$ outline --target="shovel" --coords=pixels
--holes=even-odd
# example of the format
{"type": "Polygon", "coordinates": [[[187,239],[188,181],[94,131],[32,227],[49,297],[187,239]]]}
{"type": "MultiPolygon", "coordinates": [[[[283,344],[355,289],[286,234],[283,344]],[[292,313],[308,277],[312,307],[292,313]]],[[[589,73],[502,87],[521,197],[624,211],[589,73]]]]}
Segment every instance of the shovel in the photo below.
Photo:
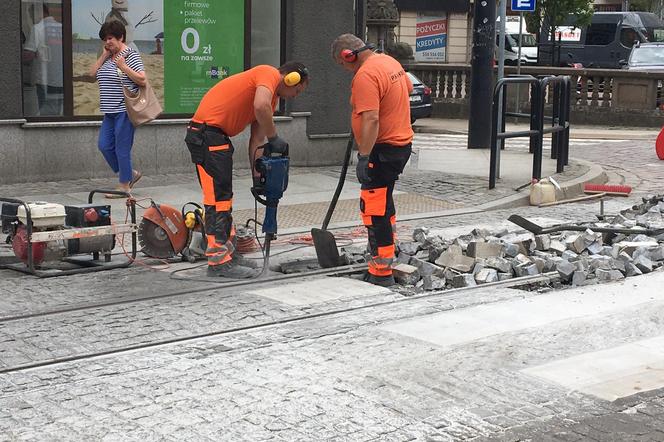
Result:
{"type": "Polygon", "coordinates": [[[536,235],[545,234],[563,231],[584,231],[588,229],[600,233],[618,233],[630,235],[633,234],[643,234],[649,236],[656,236],[664,233],[664,229],[636,229],[624,228],[602,227],[596,227],[588,225],[580,225],[564,224],[547,227],[542,227],[527,219],[513,213],[507,220],[536,235]]]}
{"type": "Polygon", "coordinates": [[[335,238],[332,233],[327,230],[328,226],[342,190],[350,161],[351,152],[354,140],[351,134],[348,142],[342,167],[339,180],[333,197],[331,201],[322,225],[321,229],[315,228],[311,230],[312,237],[319,265],[323,268],[329,268],[341,265],[340,258],[335,238]]]}

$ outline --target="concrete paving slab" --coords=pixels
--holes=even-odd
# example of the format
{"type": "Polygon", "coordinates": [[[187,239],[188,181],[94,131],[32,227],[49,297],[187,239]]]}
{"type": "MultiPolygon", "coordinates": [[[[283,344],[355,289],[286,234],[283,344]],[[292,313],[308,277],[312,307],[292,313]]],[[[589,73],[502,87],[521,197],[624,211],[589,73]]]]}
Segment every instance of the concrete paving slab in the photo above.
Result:
{"type": "Polygon", "coordinates": [[[609,401],[647,391],[664,387],[664,336],[659,336],[654,338],[638,341],[601,351],[591,352],[526,369],[521,372],[553,382],[567,388],[596,396],[609,401]]]}
{"type": "Polygon", "coordinates": [[[348,296],[370,296],[388,294],[393,293],[389,289],[371,284],[361,281],[348,278],[335,278],[332,283],[330,277],[324,277],[295,283],[285,284],[280,284],[276,287],[249,291],[248,293],[272,299],[287,304],[297,306],[309,305],[326,302],[342,298],[348,296]]]}
{"type": "Polygon", "coordinates": [[[532,298],[489,304],[457,311],[449,311],[410,321],[398,322],[381,327],[388,331],[426,341],[442,347],[448,347],[500,334],[541,326],[555,322],[577,318],[602,316],[641,304],[664,302],[664,292],[657,289],[664,281],[664,272],[650,278],[640,280],[572,289],[562,292],[543,295],[532,298]]]}
{"type": "MultiPolygon", "coordinates": [[[[440,150],[422,149],[414,157],[418,161],[413,163],[419,170],[452,171],[457,174],[475,176],[489,173],[490,153],[488,149],[463,150],[457,149],[446,149],[442,155],[440,150]]],[[[501,156],[501,176],[512,181],[528,183],[531,179],[532,155],[525,153],[502,151],[501,156]],[[529,163],[531,167],[523,167],[529,163]]],[[[542,161],[542,177],[556,174],[556,160],[544,157],[542,161]]]]}

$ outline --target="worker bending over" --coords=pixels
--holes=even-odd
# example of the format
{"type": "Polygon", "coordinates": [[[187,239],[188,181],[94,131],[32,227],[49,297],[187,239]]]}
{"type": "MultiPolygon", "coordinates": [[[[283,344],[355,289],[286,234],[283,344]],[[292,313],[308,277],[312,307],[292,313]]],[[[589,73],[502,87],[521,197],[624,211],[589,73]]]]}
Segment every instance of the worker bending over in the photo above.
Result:
{"type": "Polygon", "coordinates": [[[261,65],[226,78],[210,89],[202,99],[187,129],[186,143],[196,167],[198,179],[202,189],[205,212],[205,229],[207,240],[208,275],[232,278],[249,278],[257,276],[256,264],[235,252],[236,241],[232,218],[232,179],[234,146],[229,138],[239,134],[251,123],[251,130],[248,151],[254,182],[259,177],[254,167],[254,159],[262,153],[256,151],[268,140],[274,153],[287,153],[288,143],[278,136],[273,119],[273,114],[279,98],[294,98],[307,87],[309,79],[308,70],[301,62],[287,62],[278,69],[271,66],[261,65]]]}

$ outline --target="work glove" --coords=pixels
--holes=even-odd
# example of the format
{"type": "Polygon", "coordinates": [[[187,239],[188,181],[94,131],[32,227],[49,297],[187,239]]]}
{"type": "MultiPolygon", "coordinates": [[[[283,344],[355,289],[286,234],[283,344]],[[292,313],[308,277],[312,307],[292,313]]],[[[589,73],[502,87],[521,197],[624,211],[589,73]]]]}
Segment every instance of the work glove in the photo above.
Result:
{"type": "Polygon", "coordinates": [[[358,181],[362,184],[367,184],[372,181],[369,175],[369,155],[362,155],[358,153],[358,162],[356,168],[356,174],[358,181]]]}
{"type": "Polygon", "coordinates": [[[283,139],[277,135],[267,138],[270,145],[270,152],[279,154],[283,155],[287,155],[289,146],[287,142],[283,139]]]}

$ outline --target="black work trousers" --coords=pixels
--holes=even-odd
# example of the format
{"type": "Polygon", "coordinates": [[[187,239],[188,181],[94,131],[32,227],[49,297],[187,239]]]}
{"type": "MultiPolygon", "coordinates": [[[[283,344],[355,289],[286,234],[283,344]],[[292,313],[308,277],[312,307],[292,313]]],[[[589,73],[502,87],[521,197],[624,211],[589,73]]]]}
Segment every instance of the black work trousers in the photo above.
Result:
{"type": "Polygon", "coordinates": [[[412,150],[411,144],[400,146],[378,143],[373,148],[369,157],[370,168],[369,173],[372,182],[361,185],[360,209],[363,223],[367,229],[369,247],[368,272],[376,276],[386,276],[392,274],[391,265],[395,255],[396,215],[396,210],[393,198],[395,183],[402,172],[410,157],[412,150]]]}
{"type": "Polygon", "coordinates": [[[210,266],[220,265],[229,262],[235,249],[235,236],[232,217],[232,184],[233,156],[234,148],[230,140],[220,129],[202,124],[190,123],[185,140],[193,161],[196,165],[198,181],[202,189],[205,212],[205,230],[207,238],[207,244],[206,255],[210,266]]]}

